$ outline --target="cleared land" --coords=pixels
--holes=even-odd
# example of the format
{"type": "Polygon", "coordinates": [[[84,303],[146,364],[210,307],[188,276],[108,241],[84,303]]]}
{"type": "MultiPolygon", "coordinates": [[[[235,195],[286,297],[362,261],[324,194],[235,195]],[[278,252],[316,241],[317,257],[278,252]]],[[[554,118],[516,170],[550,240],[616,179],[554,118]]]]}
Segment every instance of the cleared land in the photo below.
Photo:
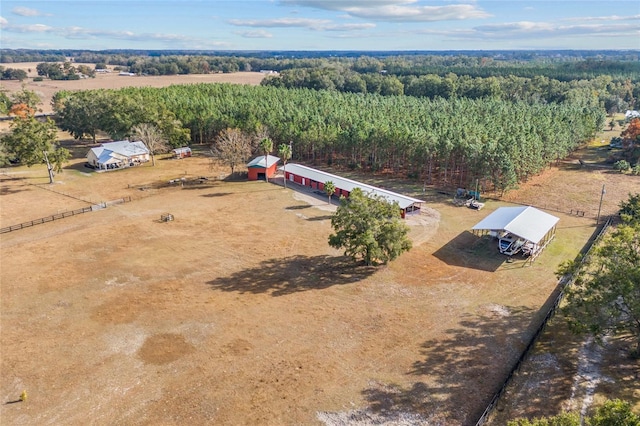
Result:
{"type": "MultiPolygon", "coordinates": [[[[212,169],[209,159],[197,156],[187,160],[161,160],[156,167],[146,166],[110,173],[97,173],[83,167],[83,159],[75,160],[53,186],[47,184],[44,167],[10,169],[2,178],[2,227],[77,207],[79,199],[108,201],[130,195],[132,202],[2,235],[1,302],[2,383],[0,391],[5,403],[16,399],[24,388],[30,393],[28,402],[2,405],[2,421],[12,424],[78,423],[90,418],[99,423],[160,423],[291,424],[336,423],[361,416],[467,425],[479,415],[542,316],[557,282],[552,271],[561,260],[574,257],[592,234],[595,220],[555,212],[561,219],[557,239],[534,265],[524,267],[524,262],[505,263],[491,242],[475,238],[467,229],[504,202],[490,200],[481,212],[454,207],[449,198],[437,193],[415,194],[428,200],[427,209],[411,224],[416,247],[385,268],[373,269],[353,266],[327,245],[330,213],[325,202],[270,183],[216,181],[227,169],[212,169]],[[172,188],[139,190],[138,185],[203,176],[211,178],[203,184],[172,188]],[[176,219],[162,224],[160,216],[169,211],[176,219]]],[[[387,187],[401,184],[390,180],[387,187]]]]}

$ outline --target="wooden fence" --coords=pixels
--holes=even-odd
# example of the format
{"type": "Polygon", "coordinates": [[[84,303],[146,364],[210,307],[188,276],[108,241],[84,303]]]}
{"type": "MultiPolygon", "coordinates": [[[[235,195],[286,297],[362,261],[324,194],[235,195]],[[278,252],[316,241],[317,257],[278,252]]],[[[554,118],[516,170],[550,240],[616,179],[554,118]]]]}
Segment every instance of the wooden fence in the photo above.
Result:
{"type": "Polygon", "coordinates": [[[46,223],[81,214],[106,208],[108,206],[132,201],[131,197],[127,196],[119,199],[90,206],[70,211],[67,211],[37,219],[6,227],[0,228],[0,234],[6,233],[31,227],[37,225],[46,223]]]}
{"type": "Polygon", "coordinates": [[[26,228],[45,223],[84,213],[90,212],[94,209],[91,207],[85,207],[83,208],[64,212],[53,215],[11,226],[2,228],[0,229],[0,233],[6,233],[26,228]]]}
{"type": "MultiPolygon", "coordinates": [[[[479,419],[476,423],[476,426],[483,426],[495,408],[498,402],[506,390],[513,377],[520,369],[550,320],[555,314],[565,294],[565,289],[574,282],[574,276],[563,276],[558,283],[558,287],[560,290],[554,300],[552,305],[541,323],[532,336],[527,345],[500,388],[495,394],[479,419]]],[[[581,265],[587,258],[593,247],[601,238],[612,222],[612,217],[609,217],[597,235],[588,245],[588,247],[582,258],[581,265]]]]}

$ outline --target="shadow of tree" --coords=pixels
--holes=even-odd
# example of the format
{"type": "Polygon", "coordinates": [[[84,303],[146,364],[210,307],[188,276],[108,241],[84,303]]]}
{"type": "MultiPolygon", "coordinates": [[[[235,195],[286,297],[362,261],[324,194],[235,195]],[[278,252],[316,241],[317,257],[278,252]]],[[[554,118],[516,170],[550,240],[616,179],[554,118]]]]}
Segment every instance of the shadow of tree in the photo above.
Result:
{"type": "Polygon", "coordinates": [[[329,221],[334,217],[331,215],[322,215],[320,216],[310,217],[305,220],[310,221],[320,221],[329,220],[329,221]]]}
{"type": "Polygon", "coordinates": [[[313,256],[309,257],[299,255],[280,259],[272,259],[263,261],[256,267],[242,270],[225,277],[217,278],[206,283],[216,290],[244,293],[268,293],[274,296],[281,296],[302,291],[323,289],[333,286],[354,283],[362,280],[376,272],[376,268],[358,264],[348,257],[336,257],[325,255],[313,256]]]}
{"type": "Polygon", "coordinates": [[[498,252],[495,240],[488,237],[479,237],[468,231],[464,231],[441,247],[432,255],[449,265],[475,269],[491,272],[495,271],[506,261],[506,257],[502,255],[498,252]]]}
{"type": "Polygon", "coordinates": [[[415,362],[408,374],[414,376],[419,376],[422,380],[407,387],[390,384],[375,384],[362,391],[371,411],[389,415],[405,412],[418,414],[436,424],[447,424],[468,425],[475,424],[494,395],[500,388],[525,347],[535,328],[531,325],[535,312],[525,307],[509,308],[497,305],[480,306],[481,313],[477,315],[468,315],[460,321],[458,327],[446,331],[447,338],[427,340],[423,343],[420,353],[422,359],[415,362]]]}
{"type": "Polygon", "coordinates": [[[285,208],[285,210],[298,210],[307,209],[313,207],[310,205],[296,205],[294,206],[290,206],[285,208]]]}
{"type": "Polygon", "coordinates": [[[220,193],[212,193],[200,195],[202,197],[212,198],[225,196],[233,194],[229,192],[222,192],[220,193]]]}

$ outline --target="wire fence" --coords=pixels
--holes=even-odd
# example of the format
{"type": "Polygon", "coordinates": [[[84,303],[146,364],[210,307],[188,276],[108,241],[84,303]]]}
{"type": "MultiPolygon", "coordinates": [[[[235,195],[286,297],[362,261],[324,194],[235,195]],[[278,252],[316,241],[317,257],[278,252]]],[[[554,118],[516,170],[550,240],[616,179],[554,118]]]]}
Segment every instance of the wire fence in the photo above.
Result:
{"type": "MultiPolygon", "coordinates": [[[[481,416],[476,423],[476,426],[480,426],[484,425],[500,400],[514,376],[520,369],[535,345],[537,341],[542,334],[551,318],[554,316],[565,294],[565,289],[574,282],[574,276],[563,276],[558,283],[558,287],[560,290],[554,300],[552,305],[539,326],[533,334],[527,345],[516,362],[498,391],[494,395],[481,416]]],[[[580,268],[595,245],[600,240],[608,228],[612,223],[614,217],[609,217],[602,228],[590,242],[582,258],[580,268]]]]}

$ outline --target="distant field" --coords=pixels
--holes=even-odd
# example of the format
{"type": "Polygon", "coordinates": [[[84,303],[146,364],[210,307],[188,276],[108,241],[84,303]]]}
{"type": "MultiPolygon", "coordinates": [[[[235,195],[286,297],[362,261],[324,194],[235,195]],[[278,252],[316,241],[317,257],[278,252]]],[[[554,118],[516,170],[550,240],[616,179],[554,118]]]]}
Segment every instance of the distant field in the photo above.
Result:
{"type": "MultiPolygon", "coordinates": [[[[119,76],[117,71],[108,74],[100,73],[94,78],[68,81],[52,80],[46,80],[39,82],[33,82],[31,78],[37,76],[36,67],[39,63],[16,63],[14,64],[2,64],[6,67],[26,70],[30,78],[22,82],[10,80],[5,80],[0,83],[0,87],[7,89],[11,93],[21,90],[23,86],[29,90],[36,92],[41,98],[43,102],[40,107],[44,113],[52,113],[51,100],[56,92],[61,90],[108,89],[116,89],[126,87],[164,87],[174,84],[219,83],[231,83],[236,84],[259,85],[265,75],[259,72],[241,72],[225,74],[201,74],[166,76],[119,76]]],[[[93,68],[96,64],[84,64],[93,68]]]]}

